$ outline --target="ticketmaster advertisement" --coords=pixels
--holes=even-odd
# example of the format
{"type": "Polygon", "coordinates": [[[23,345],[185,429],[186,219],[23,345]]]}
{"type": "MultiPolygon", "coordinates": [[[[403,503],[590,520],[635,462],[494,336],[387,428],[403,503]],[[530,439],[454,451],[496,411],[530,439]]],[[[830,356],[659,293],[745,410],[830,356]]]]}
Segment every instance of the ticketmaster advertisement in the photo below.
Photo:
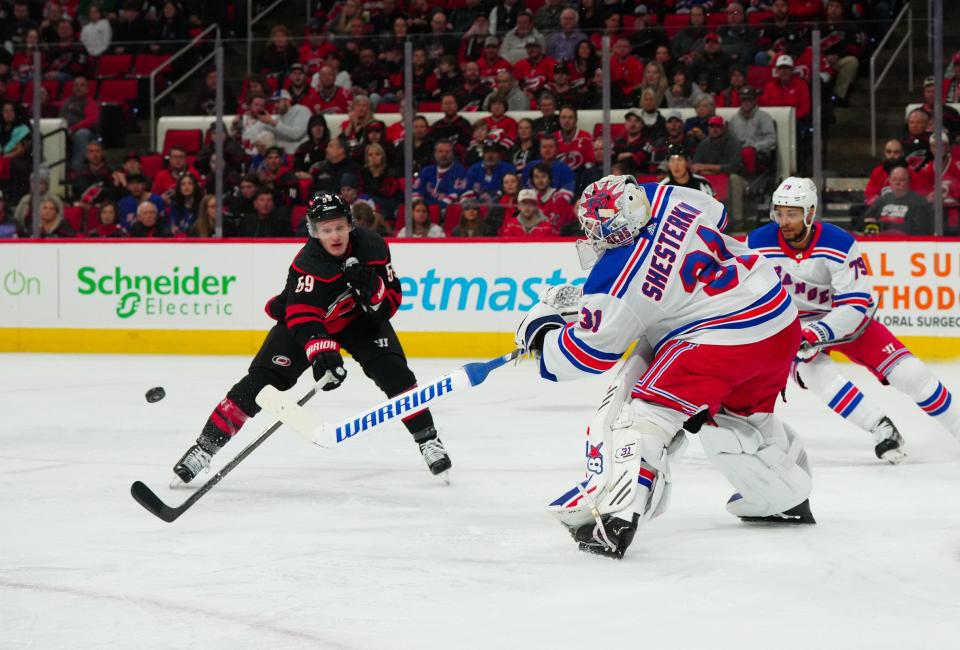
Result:
{"type": "MultiPolygon", "coordinates": [[[[289,264],[299,249],[299,243],[200,243],[179,241],[152,243],[0,243],[0,350],[183,353],[248,353],[255,349],[272,323],[262,309],[266,300],[283,289],[289,264]]],[[[556,284],[584,282],[573,243],[461,243],[433,242],[391,243],[394,266],[401,279],[405,302],[393,321],[412,355],[475,357],[495,355],[509,350],[515,326],[543,289],[556,284]]],[[[878,318],[927,357],[960,357],[960,242],[865,240],[861,245],[879,305],[878,318]]]]}

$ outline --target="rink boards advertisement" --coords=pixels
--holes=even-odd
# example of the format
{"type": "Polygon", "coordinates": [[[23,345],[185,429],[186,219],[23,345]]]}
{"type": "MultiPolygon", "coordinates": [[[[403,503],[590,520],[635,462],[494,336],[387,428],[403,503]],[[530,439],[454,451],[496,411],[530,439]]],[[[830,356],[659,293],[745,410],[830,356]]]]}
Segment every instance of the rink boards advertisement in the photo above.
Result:
{"type": "MultiPolygon", "coordinates": [[[[302,244],[295,242],[231,242],[225,243],[171,242],[87,243],[76,242],[8,243],[0,244],[0,351],[39,351],[244,354],[255,352],[272,322],[262,310],[267,299],[284,289],[288,265],[302,244]]],[[[391,243],[394,266],[401,280],[405,300],[393,322],[411,356],[491,357],[511,349],[515,327],[546,286],[585,281],[573,242],[396,242],[391,243]]],[[[960,241],[914,240],[910,241],[866,240],[860,243],[880,307],[877,317],[925,358],[960,358],[960,241]]]]}

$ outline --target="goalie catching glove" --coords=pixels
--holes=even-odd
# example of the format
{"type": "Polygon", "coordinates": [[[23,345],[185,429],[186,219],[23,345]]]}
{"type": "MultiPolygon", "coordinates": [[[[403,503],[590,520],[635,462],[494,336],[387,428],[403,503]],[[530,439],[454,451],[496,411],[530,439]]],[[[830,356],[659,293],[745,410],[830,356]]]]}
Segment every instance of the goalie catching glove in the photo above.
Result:
{"type": "Polygon", "coordinates": [[[332,339],[321,337],[308,340],[305,350],[307,358],[311,364],[314,378],[320,388],[324,391],[329,391],[335,389],[341,385],[345,379],[347,374],[340,351],[340,345],[332,339]]]}
{"type": "Polygon", "coordinates": [[[518,328],[515,337],[515,345],[522,353],[537,356],[541,353],[545,334],[551,330],[561,328],[576,320],[579,313],[578,308],[582,292],[580,287],[571,285],[559,285],[550,287],[541,294],[538,302],[527,313],[518,328]]]}

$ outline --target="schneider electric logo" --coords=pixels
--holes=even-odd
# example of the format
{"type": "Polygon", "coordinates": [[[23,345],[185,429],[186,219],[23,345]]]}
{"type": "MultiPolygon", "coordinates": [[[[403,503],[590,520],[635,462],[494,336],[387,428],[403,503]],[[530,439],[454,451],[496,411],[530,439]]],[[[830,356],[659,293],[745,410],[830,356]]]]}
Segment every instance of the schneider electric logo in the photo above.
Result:
{"type": "Polygon", "coordinates": [[[77,271],[77,278],[79,283],[78,292],[82,295],[117,297],[116,315],[123,320],[138,314],[149,317],[168,317],[183,316],[192,317],[229,316],[233,314],[233,306],[229,298],[230,286],[236,282],[236,275],[216,275],[203,273],[198,265],[184,270],[175,265],[168,273],[144,274],[127,273],[120,265],[103,271],[91,266],[84,266],[77,271]]]}

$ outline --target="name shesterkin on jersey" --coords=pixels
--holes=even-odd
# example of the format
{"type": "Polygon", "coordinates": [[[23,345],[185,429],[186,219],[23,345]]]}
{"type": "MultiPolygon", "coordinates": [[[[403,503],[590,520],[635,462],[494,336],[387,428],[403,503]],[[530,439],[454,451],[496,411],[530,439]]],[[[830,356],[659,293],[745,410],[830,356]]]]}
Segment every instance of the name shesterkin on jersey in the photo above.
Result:
{"type": "Polygon", "coordinates": [[[673,251],[679,251],[693,221],[700,215],[701,211],[685,202],[681,202],[675,206],[667,217],[655,245],[652,258],[642,288],[642,293],[656,301],[661,300],[674,263],[677,259],[677,254],[673,251]],[[675,231],[671,226],[677,227],[675,231]]]}
{"type": "Polygon", "coordinates": [[[429,403],[448,393],[453,391],[452,378],[448,376],[440,379],[409,394],[402,395],[382,405],[375,407],[363,415],[347,422],[338,423],[335,430],[336,439],[338,443],[386,421],[426,408],[429,403]]]}

